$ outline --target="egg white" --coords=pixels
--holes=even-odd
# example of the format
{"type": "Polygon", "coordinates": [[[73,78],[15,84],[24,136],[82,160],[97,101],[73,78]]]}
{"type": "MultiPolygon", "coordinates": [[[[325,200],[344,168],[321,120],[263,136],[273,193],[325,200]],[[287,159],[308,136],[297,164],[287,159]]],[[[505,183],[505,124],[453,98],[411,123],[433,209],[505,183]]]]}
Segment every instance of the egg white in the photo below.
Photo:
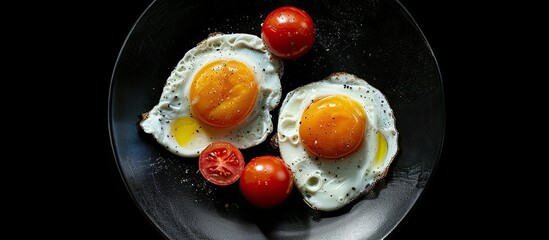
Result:
{"type": "Polygon", "coordinates": [[[283,62],[269,52],[259,37],[248,34],[229,34],[215,33],[189,50],[179,62],[168,78],[158,103],[146,115],[140,124],[144,132],[151,134],[159,143],[172,153],[184,157],[197,157],[205,147],[212,142],[221,141],[232,142],[237,148],[245,149],[262,143],[273,130],[273,125],[270,112],[278,105],[282,94],[280,80],[283,73],[283,62]],[[213,128],[201,123],[197,120],[199,125],[198,129],[193,130],[191,140],[184,146],[180,146],[170,132],[171,124],[176,119],[184,117],[192,117],[189,96],[190,87],[195,75],[205,65],[216,60],[234,60],[244,63],[253,71],[259,87],[258,96],[254,108],[247,118],[235,127],[227,128],[213,128]]]}
{"type": "Polygon", "coordinates": [[[295,187],[302,193],[305,202],[313,209],[328,211],[336,210],[348,204],[353,200],[372,189],[375,184],[386,175],[388,169],[398,150],[398,134],[392,109],[383,94],[365,81],[354,75],[346,73],[335,73],[320,81],[308,84],[289,92],[284,100],[280,109],[277,130],[277,135],[281,156],[291,169],[293,174],[295,187]],[[347,95],[362,105],[367,116],[367,125],[362,144],[354,153],[338,159],[323,159],[315,156],[306,150],[299,136],[299,127],[302,114],[312,101],[331,95],[347,95]],[[378,140],[378,133],[383,135],[387,143],[387,153],[384,160],[373,162],[379,147],[378,140]]]}

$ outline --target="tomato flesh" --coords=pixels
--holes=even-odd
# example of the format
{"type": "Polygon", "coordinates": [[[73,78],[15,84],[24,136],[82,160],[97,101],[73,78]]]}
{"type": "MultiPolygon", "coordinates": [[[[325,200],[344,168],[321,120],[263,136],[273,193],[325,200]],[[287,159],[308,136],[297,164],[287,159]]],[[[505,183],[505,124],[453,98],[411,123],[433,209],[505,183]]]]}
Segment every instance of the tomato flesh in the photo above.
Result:
{"type": "Polygon", "coordinates": [[[291,6],[284,6],[276,9],[267,15],[264,21],[261,32],[261,36],[267,47],[274,55],[286,59],[295,59],[301,57],[311,50],[315,41],[315,35],[314,24],[311,17],[304,10],[291,6]]]}
{"type": "Polygon", "coordinates": [[[241,191],[245,198],[253,205],[262,208],[270,208],[279,205],[286,199],[287,199],[293,187],[292,174],[282,159],[274,156],[261,156],[253,159],[246,165],[240,177],[240,181],[239,183],[241,191]]]}
{"type": "Polygon", "coordinates": [[[230,185],[238,180],[244,168],[245,164],[244,158],[240,150],[230,143],[226,142],[214,142],[206,147],[202,152],[199,158],[199,168],[201,173],[205,179],[214,184],[221,186],[230,185]]]}

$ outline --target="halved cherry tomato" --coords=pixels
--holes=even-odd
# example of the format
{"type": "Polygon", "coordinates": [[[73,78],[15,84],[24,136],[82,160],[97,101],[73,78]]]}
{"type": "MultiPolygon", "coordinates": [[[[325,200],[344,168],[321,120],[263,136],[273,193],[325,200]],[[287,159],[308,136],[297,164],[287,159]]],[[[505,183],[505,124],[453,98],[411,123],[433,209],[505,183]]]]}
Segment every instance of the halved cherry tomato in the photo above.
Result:
{"type": "Polygon", "coordinates": [[[205,148],[200,155],[199,160],[199,168],[202,175],[210,182],[217,185],[222,186],[230,185],[238,180],[244,168],[245,164],[244,158],[240,150],[230,143],[226,142],[214,142],[205,148]]]}
{"type": "Polygon", "coordinates": [[[291,172],[281,158],[273,156],[261,156],[253,159],[246,165],[241,175],[239,184],[242,193],[249,202],[258,207],[263,208],[270,208],[280,204],[286,199],[287,199],[293,187],[293,181],[291,172]]]}
{"type": "Polygon", "coordinates": [[[315,41],[315,37],[314,24],[311,17],[304,10],[291,6],[285,6],[274,10],[267,15],[262,26],[261,33],[262,39],[271,52],[275,55],[285,59],[295,59],[302,56],[311,50],[315,41]]]}

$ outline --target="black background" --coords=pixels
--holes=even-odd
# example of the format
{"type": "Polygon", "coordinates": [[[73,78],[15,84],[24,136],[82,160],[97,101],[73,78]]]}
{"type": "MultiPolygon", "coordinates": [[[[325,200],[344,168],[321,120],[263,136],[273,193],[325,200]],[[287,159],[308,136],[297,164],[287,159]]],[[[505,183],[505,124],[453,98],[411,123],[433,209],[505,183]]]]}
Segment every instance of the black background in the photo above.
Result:
{"type": "MultiPolygon", "coordinates": [[[[422,1],[404,0],[400,1],[408,10],[419,25],[431,46],[439,64],[444,85],[446,102],[446,132],[442,155],[426,189],[415,206],[399,226],[389,235],[389,239],[404,239],[449,236],[458,236],[464,234],[463,225],[456,225],[453,221],[463,215],[463,205],[472,200],[456,196],[455,192],[465,190],[452,181],[460,176],[456,170],[460,156],[456,149],[454,137],[453,115],[456,110],[453,89],[461,76],[460,69],[463,65],[462,58],[462,47],[459,43],[463,37],[459,10],[456,1],[444,1],[428,0],[422,1]]],[[[99,174],[95,174],[95,178],[100,178],[102,185],[96,185],[100,203],[100,210],[87,212],[96,219],[86,231],[105,238],[144,239],[164,239],[161,235],[140,211],[131,198],[118,171],[113,155],[109,137],[107,112],[109,87],[112,72],[119,52],[127,35],[138,18],[152,1],[148,0],[122,0],[115,2],[111,1],[99,4],[89,16],[95,19],[88,26],[98,34],[93,36],[93,45],[101,45],[93,54],[101,60],[92,65],[96,83],[100,85],[100,94],[95,93],[97,103],[102,141],[101,148],[105,154],[99,156],[100,160],[99,174]]],[[[463,223],[470,232],[472,226],[463,223]]],[[[82,37],[86,37],[85,32],[82,37]]]]}

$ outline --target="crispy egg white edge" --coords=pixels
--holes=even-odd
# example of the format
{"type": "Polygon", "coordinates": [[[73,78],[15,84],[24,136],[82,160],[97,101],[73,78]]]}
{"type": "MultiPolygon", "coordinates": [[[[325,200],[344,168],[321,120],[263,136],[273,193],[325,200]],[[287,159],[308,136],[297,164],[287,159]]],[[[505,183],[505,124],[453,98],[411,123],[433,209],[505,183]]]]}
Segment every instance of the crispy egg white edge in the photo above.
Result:
{"type": "Polygon", "coordinates": [[[174,154],[185,157],[196,157],[211,142],[224,140],[231,142],[240,149],[248,148],[260,144],[274,129],[270,113],[280,102],[282,92],[280,80],[283,74],[284,67],[282,60],[272,55],[267,49],[259,37],[249,34],[231,34],[213,33],[206,39],[197,44],[197,46],[189,50],[179,62],[168,78],[164,87],[158,104],[149,111],[146,119],[141,120],[140,125],[145,132],[153,135],[156,140],[174,154]],[[189,150],[181,149],[173,137],[169,137],[170,132],[169,123],[181,116],[188,116],[192,114],[188,98],[188,94],[192,80],[201,67],[210,62],[222,59],[241,61],[248,65],[255,75],[258,82],[259,90],[254,109],[247,119],[234,128],[228,129],[215,129],[202,124],[203,131],[199,133],[208,138],[196,144],[197,146],[189,150]],[[259,61],[255,61],[247,55],[258,56],[266,61],[264,66],[257,65],[259,61]],[[245,52],[246,56],[237,55],[236,49],[245,52]],[[183,88],[183,94],[176,91],[183,88]]]}
{"type": "MultiPolygon", "coordinates": [[[[277,128],[277,137],[281,155],[294,174],[294,183],[303,196],[304,201],[312,208],[317,210],[330,211],[341,208],[372,189],[377,182],[385,176],[398,151],[398,132],[395,126],[395,118],[387,100],[381,92],[357,76],[347,73],[334,73],[323,80],[302,86],[288,93],[282,104],[279,113],[279,120],[277,128]],[[361,147],[353,154],[336,160],[317,158],[305,150],[299,138],[298,128],[302,113],[312,100],[321,97],[337,94],[346,94],[362,91],[368,91],[370,96],[362,96],[366,99],[370,99],[376,106],[365,107],[368,122],[365,137],[361,147]],[[388,146],[387,154],[383,165],[373,173],[371,162],[377,152],[377,130],[386,137],[388,146]],[[387,122],[380,122],[376,109],[385,110],[388,117],[387,122]],[[330,192],[325,192],[324,186],[336,186],[339,191],[333,192],[332,195],[338,194],[337,196],[329,197],[330,192]],[[354,186],[348,186],[347,179],[361,179],[361,184],[354,186]],[[366,146],[370,142],[376,143],[376,149],[372,151],[367,151],[366,146]],[[326,91],[320,94],[317,88],[323,85],[331,86],[322,90],[326,91]],[[361,174],[367,171],[372,174],[363,181],[361,174]],[[287,109],[291,105],[299,109],[287,114],[287,109]],[[319,183],[312,185],[307,183],[313,176],[319,183]],[[293,127],[284,126],[285,124],[294,125],[293,127]],[[360,158],[353,156],[366,156],[360,158]]],[[[365,101],[359,101],[363,106],[365,101]]],[[[360,92],[352,95],[360,95],[360,92]]]]}

